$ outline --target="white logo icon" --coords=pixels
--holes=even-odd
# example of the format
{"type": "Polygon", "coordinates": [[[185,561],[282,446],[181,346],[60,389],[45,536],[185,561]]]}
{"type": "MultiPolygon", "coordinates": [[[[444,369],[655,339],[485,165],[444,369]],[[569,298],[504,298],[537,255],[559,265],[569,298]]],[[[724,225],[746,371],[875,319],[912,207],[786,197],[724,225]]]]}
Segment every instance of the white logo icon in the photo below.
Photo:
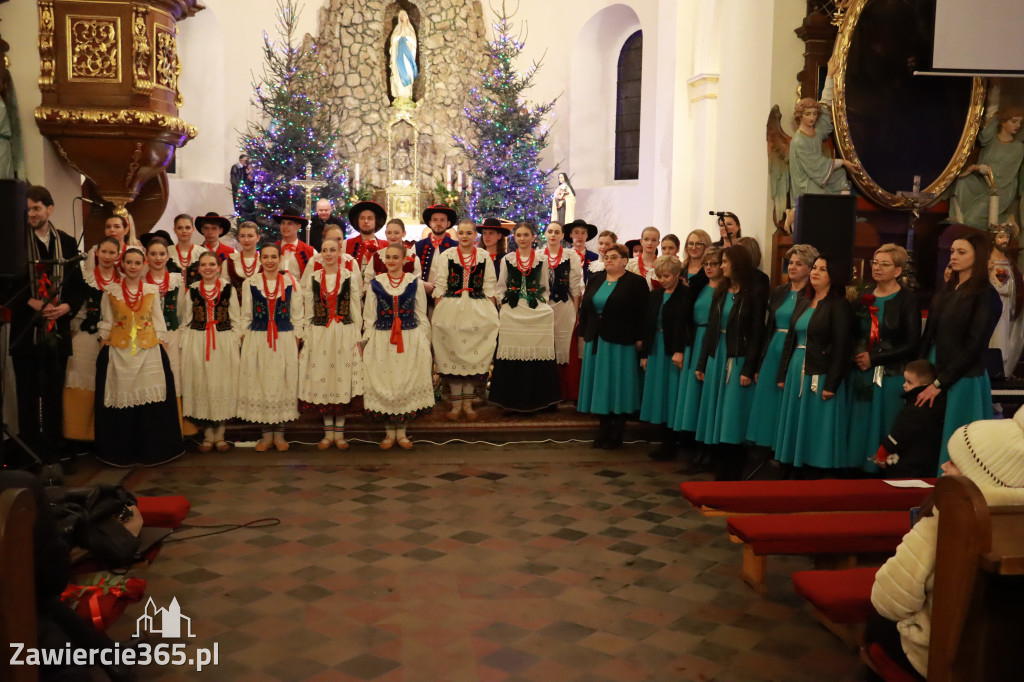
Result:
{"type": "Polygon", "coordinates": [[[147,602],[143,615],[138,618],[134,637],[140,637],[145,631],[154,634],[158,634],[165,638],[179,638],[183,636],[182,631],[189,638],[197,637],[191,631],[191,618],[182,615],[177,599],[173,598],[168,608],[157,608],[151,596],[147,602]]]}

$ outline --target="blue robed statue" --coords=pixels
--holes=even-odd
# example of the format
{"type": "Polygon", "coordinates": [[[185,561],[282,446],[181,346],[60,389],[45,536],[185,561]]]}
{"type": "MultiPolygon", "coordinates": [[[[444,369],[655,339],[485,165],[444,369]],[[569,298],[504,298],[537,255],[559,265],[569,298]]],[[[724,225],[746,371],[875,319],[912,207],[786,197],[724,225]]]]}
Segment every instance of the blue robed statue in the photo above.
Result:
{"type": "Polygon", "coordinates": [[[402,99],[411,100],[413,93],[413,84],[418,75],[418,70],[416,62],[417,40],[414,29],[405,10],[401,10],[398,14],[398,21],[390,37],[391,57],[391,75],[390,84],[392,97],[396,101],[402,99]]]}

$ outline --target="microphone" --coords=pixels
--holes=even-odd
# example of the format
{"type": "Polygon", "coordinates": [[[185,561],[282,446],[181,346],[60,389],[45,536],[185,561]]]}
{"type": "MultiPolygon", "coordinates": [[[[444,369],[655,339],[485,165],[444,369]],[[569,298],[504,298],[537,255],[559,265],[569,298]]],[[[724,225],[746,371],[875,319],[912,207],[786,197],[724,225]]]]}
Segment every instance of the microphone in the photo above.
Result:
{"type": "Polygon", "coordinates": [[[709,211],[709,215],[712,215],[720,217],[724,217],[727,213],[728,212],[720,211],[715,211],[711,210],[713,211],[709,211]]]}
{"type": "Polygon", "coordinates": [[[36,260],[30,261],[34,264],[55,265],[66,265],[75,263],[86,260],[89,254],[82,252],[72,257],[65,259],[54,259],[36,260]]]}
{"type": "Polygon", "coordinates": [[[83,197],[77,197],[75,198],[94,206],[100,207],[104,207],[104,203],[96,201],[83,197]]]}

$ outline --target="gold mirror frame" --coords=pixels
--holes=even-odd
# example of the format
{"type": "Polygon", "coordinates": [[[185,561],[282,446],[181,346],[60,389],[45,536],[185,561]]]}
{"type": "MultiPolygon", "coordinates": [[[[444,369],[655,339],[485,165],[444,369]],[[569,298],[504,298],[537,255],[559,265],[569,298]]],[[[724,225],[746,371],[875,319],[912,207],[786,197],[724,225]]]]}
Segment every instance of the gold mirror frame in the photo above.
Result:
{"type": "MultiPolygon", "coordinates": [[[[834,52],[838,56],[834,77],[834,92],[833,115],[836,139],[841,156],[859,165],[861,169],[856,171],[847,170],[862,191],[871,199],[885,208],[905,210],[920,208],[908,197],[888,192],[875,182],[863,168],[852,140],[847,116],[845,80],[848,56],[853,35],[863,10],[873,0],[854,0],[840,27],[834,52]]],[[[986,87],[982,78],[974,76],[970,104],[965,125],[955,153],[941,174],[929,185],[921,191],[937,198],[948,188],[962,169],[973,150],[976,136],[980,128],[984,108],[986,87]]]]}

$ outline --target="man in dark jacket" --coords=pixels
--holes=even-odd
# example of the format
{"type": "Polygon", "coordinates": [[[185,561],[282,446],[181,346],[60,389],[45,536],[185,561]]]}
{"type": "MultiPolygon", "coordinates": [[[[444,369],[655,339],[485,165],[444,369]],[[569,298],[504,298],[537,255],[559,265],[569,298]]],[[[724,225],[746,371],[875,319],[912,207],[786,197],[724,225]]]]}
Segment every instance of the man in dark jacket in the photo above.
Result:
{"type": "Polygon", "coordinates": [[[328,225],[336,225],[342,227],[343,235],[347,235],[347,231],[341,220],[333,214],[333,206],[330,200],[325,198],[320,198],[315,205],[315,213],[310,224],[310,229],[308,242],[312,247],[318,251],[321,249],[324,229],[328,225]]]}
{"type": "Polygon", "coordinates": [[[54,200],[46,187],[32,186],[27,189],[27,219],[29,230],[27,242],[28,275],[20,283],[21,294],[11,303],[10,354],[14,361],[18,410],[19,436],[45,460],[53,461],[64,445],[62,437],[62,395],[68,358],[71,354],[71,321],[83,302],[84,286],[80,263],[62,263],[80,254],[75,239],[54,227],[50,221],[54,208],[54,200]]]}
{"type": "Polygon", "coordinates": [[[904,373],[904,399],[905,405],[897,415],[889,434],[883,441],[873,459],[883,471],[886,478],[922,478],[933,477],[937,474],[945,406],[945,393],[940,394],[933,404],[915,405],[919,393],[932,383],[936,377],[935,367],[928,360],[918,359],[907,364],[904,373]]]}

